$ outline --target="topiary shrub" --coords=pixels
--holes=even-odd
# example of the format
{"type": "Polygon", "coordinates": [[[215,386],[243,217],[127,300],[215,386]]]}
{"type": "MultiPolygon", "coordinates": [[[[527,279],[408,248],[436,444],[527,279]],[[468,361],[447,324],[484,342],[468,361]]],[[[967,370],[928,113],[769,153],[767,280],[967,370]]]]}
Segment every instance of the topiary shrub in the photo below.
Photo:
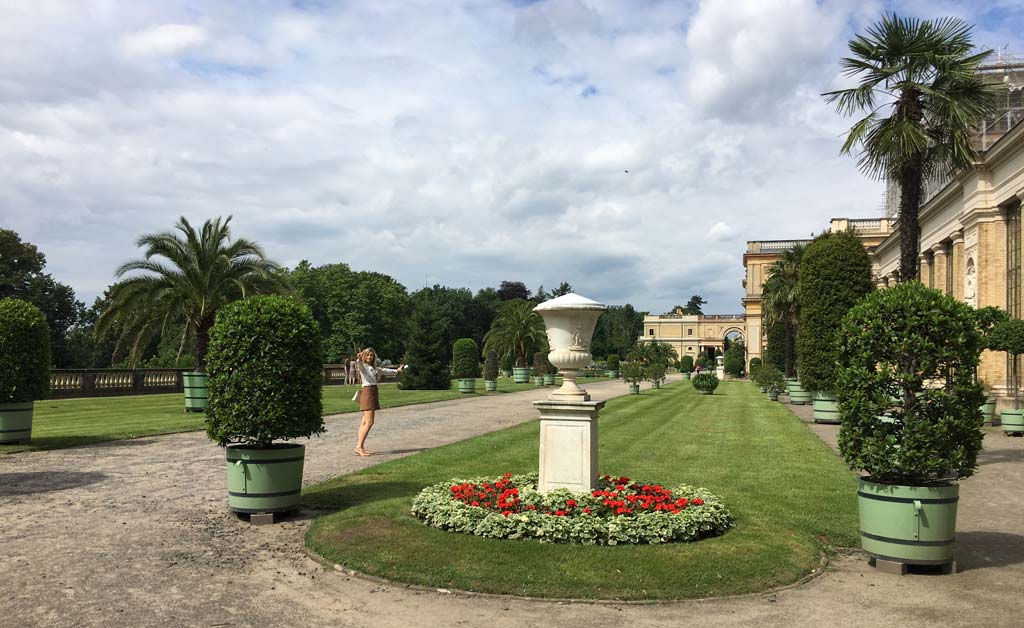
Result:
{"type": "Polygon", "coordinates": [[[741,377],[745,363],[745,345],[742,340],[734,340],[730,345],[724,356],[723,363],[723,371],[733,377],[741,377]]]}
{"type": "Polygon", "coordinates": [[[838,343],[837,330],[844,317],[863,297],[875,289],[871,278],[871,263],[865,247],[851,231],[824,234],[815,239],[806,249],[801,260],[799,285],[800,293],[800,322],[797,340],[797,371],[803,390],[833,393],[835,386],[838,343]]]}
{"type": "Polygon", "coordinates": [[[692,378],[691,381],[695,389],[705,394],[712,394],[719,384],[719,380],[715,374],[711,372],[702,372],[692,378]]]}
{"type": "Polygon", "coordinates": [[[620,362],[618,354],[612,354],[608,356],[607,363],[607,370],[612,371],[618,371],[620,367],[620,362]]]}
{"type": "Polygon", "coordinates": [[[470,379],[478,377],[480,373],[480,355],[478,346],[474,340],[470,338],[462,338],[454,342],[452,356],[452,375],[457,379],[470,379]]]}
{"type": "Polygon", "coordinates": [[[839,437],[839,452],[852,468],[866,471],[874,482],[920,486],[968,477],[974,473],[981,444],[983,419],[979,408],[985,399],[980,386],[973,381],[982,342],[971,307],[917,282],[906,282],[866,296],[842,321],[839,335],[836,389],[842,420],[839,437]],[[925,382],[940,385],[936,388],[925,388],[925,382]]]}
{"type": "Polygon", "coordinates": [[[694,363],[693,356],[685,355],[680,358],[680,371],[683,373],[689,373],[693,371],[694,367],[694,363]]]}
{"type": "Polygon", "coordinates": [[[549,352],[543,351],[536,351],[533,356],[533,375],[538,376],[542,376],[548,374],[554,374],[557,370],[550,362],[547,356],[549,352]]]}
{"type": "MultiPolygon", "coordinates": [[[[1007,352],[1016,363],[1020,355],[1024,354],[1024,320],[1008,318],[995,324],[993,328],[989,331],[985,339],[989,349],[1007,352]]],[[[1019,386],[1014,386],[1014,409],[1020,409],[1019,386]]]]}
{"type": "Polygon", "coordinates": [[[749,372],[752,378],[753,378],[756,369],[760,368],[763,364],[763,360],[759,357],[755,357],[750,359],[748,367],[749,372]]]}
{"type": "Polygon", "coordinates": [[[0,300],[0,403],[19,403],[44,399],[49,395],[51,359],[50,336],[45,316],[38,307],[22,300],[7,298],[0,300]]]}
{"type": "Polygon", "coordinates": [[[756,370],[755,382],[760,386],[771,392],[780,393],[785,391],[785,381],[781,371],[771,364],[763,364],[756,370]]]}
{"type": "Polygon", "coordinates": [[[653,363],[646,366],[645,371],[645,377],[652,382],[659,381],[665,377],[667,370],[666,365],[659,363],[653,363]]]}
{"type": "Polygon", "coordinates": [[[496,350],[491,350],[487,352],[484,363],[483,372],[483,378],[487,381],[497,381],[499,364],[496,350]]]}
{"type": "Polygon", "coordinates": [[[506,353],[501,356],[501,370],[507,373],[511,372],[513,369],[513,357],[511,353],[506,353]]]}
{"type": "Polygon", "coordinates": [[[699,366],[703,370],[710,368],[712,362],[706,355],[702,354],[697,357],[696,361],[696,365],[699,366]]]}
{"type": "Polygon", "coordinates": [[[634,384],[638,384],[644,380],[645,374],[644,366],[638,362],[626,362],[621,368],[622,377],[627,383],[634,384]]]}
{"type": "Polygon", "coordinates": [[[239,443],[256,448],[268,448],[275,441],[309,436],[323,432],[321,393],[323,358],[319,328],[308,307],[292,299],[280,296],[255,296],[226,305],[219,310],[211,332],[207,361],[208,383],[210,398],[206,416],[207,435],[221,445],[239,443]]]}

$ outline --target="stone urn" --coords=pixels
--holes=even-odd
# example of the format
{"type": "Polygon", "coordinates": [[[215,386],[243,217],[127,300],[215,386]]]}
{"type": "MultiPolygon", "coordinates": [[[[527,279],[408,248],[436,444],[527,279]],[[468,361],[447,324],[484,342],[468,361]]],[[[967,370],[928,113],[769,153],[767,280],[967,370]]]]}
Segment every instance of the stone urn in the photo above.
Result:
{"type": "Polygon", "coordinates": [[[590,345],[598,317],[605,310],[606,306],[576,294],[570,293],[542,303],[533,309],[544,318],[550,351],[548,355],[549,361],[564,375],[563,385],[548,397],[552,400],[577,401],[589,401],[589,394],[575,383],[580,370],[590,365],[592,361],[590,345]]]}

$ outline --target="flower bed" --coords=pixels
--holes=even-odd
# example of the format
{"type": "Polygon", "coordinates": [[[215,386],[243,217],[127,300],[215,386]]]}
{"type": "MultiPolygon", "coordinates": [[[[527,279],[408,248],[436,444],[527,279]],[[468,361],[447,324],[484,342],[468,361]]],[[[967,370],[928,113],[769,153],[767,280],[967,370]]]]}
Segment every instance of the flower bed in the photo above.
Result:
{"type": "Polygon", "coordinates": [[[593,493],[579,494],[561,489],[542,494],[537,491],[537,474],[516,475],[506,474],[499,479],[485,478],[444,482],[423,489],[413,502],[412,513],[428,525],[445,530],[491,538],[532,539],[544,542],[611,545],[687,542],[724,533],[732,524],[732,517],[720,498],[702,488],[683,485],[670,489],[621,477],[601,476],[593,493]]]}

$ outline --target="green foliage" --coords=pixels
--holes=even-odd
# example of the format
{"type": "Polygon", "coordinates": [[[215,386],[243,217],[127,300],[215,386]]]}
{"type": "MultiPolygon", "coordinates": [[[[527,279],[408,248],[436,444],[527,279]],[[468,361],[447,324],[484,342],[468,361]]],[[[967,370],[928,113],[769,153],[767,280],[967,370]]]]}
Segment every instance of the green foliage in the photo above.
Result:
{"type": "Polygon", "coordinates": [[[773,392],[780,393],[785,390],[785,380],[780,370],[773,365],[769,364],[764,364],[759,366],[754,377],[755,381],[757,385],[773,392]]]}
{"type": "MultiPolygon", "coordinates": [[[[608,508],[604,504],[607,498],[593,495],[589,492],[576,494],[564,489],[541,493],[536,490],[537,473],[500,478],[453,479],[424,488],[413,501],[412,514],[430,526],[453,532],[490,538],[529,539],[550,543],[573,543],[587,545],[659,544],[673,542],[689,542],[708,537],[721,535],[733,525],[731,515],[720,498],[705,489],[685,485],[670,489],[673,498],[685,498],[689,503],[698,498],[700,505],[690,505],[675,513],[665,511],[601,517],[583,514],[554,516],[550,513],[596,511],[608,508]],[[507,516],[481,506],[473,506],[453,497],[451,486],[466,484],[491,487],[495,483],[516,488],[518,501],[523,510],[507,516]]],[[[615,490],[616,485],[599,484],[599,488],[615,490]]]]}
{"type": "Polygon", "coordinates": [[[852,468],[865,470],[876,482],[917,485],[968,477],[974,473],[982,441],[980,405],[986,400],[982,390],[973,380],[981,348],[981,339],[971,307],[917,282],[906,282],[871,294],[851,310],[840,327],[839,363],[836,392],[842,418],[839,440],[840,453],[852,468]],[[938,388],[926,388],[926,383],[939,384],[938,388]]]}
{"type": "Polygon", "coordinates": [[[974,314],[978,330],[982,337],[982,346],[987,349],[994,350],[1004,350],[996,347],[992,335],[992,333],[998,325],[1010,320],[1009,314],[1004,310],[1000,308],[992,306],[988,306],[974,310],[974,314]]]}
{"type": "Polygon", "coordinates": [[[513,367],[513,357],[511,353],[505,353],[502,354],[500,362],[501,370],[507,372],[512,371],[513,367]]]}
{"type": "Polygon", "coordinates": [[[972,43],[971,26],[956,17],[927,20],[900,17],[890,13],[848,43],[851,55],[840,62],[848,78],[859,78],[859,85],[823,94],[829,103],[835,103],[838,112],[845,115],[865,115],[852,126],[840,151],[846,155],[858,150],[858,167],[867,175],[896,182],[900,191],[899,221],[901,232],[900,280],[910,280],[917,276],[919,239],[918,213],[924,181],[972,166],[977,153],[972,143],[974,131],[994,110],[996,88],[977,69],[993,51],[978,51],[972,43]]]}
{"type": "Polygon", "coordinates": [[[411,331],[406,348],[406,357],[409,367],[403,373],[398,386],[404,390],[448,390],[451,386],[448,365],[448,345],[445,340],[448,321],[438,305],[430,301],[423,301],[416,304],[409,322],[411,331]]]}
{"type": "Polygon", "coordinates": [[[800,267],[800,331],[797,341],[797,368],[802,388],[811,391],[832,392],[835,385],[839,323],[852,307],[874,288],[871,276],[871,263],[865,247],[851,230],[821,235],[805,248],[800,267]]]}
{"type": "Polygon", "coordinates": [[[493,381],[497,380],[499,368],[499,363],[496,351],[491,350],[486,353],[483,369],[483,377],[485,381],[493,381]]]}
{"type": "Polygon", "coordinates": [[[321,396],[323,355],[316,322],[308,307],[294,300],[279,296],[255,296],[221,307],[211,332],[207,366],[210,400],[206,415],[208,436],[222,445],[237,442],[257,447],[268,447],[275,440],[312,436],[324,430],[321,396]]]}
{"type": "Polygon", "coordinates": [[[38,307],[25,301],[12,298],[2,298],[0,302],[0,403],[24,402],[45,399],[49,394],[51,357],[49,331],[44,314],[38,307]]]}
{"type": "Polygon", "coordinates": [[[702,308],[707,302],[701,295],[692,295],[685,306],[681,308],[684,315],[699,315],[703,314],[702,308]]]}
{"type": "Polygon", "coordinates": [[[645,379],[645,369],[643,364],[637,361],[625,362],[621,367],[621,373],[624,380],[625,381],[631,384],[638,384],[645,379]]]}
{"type": "Polygon", "coordinates": [[[480,372],[480,365],[479,350],[476,342],[469,338],[463,338],[456,341],[453,347],[452,356],[452,376],[459,379],[467,379],[479,377],[480,372]]]}
{"type": "Polygon", "coordinates": [[[731,343],[724,356],[723,364],[724,372],[734,377],[739,377],[744,369],[746,361],[746,356],[745,345],[742,339],[737,339],[731,343]]]}
{"type": "Polygon", "coordinates": [[[683,373],[691,373],[694,369],[694,360],[692,356],[688,355],[685,355],[680,358],[680,371],[683,373]]]}
{"type": "Polygon", "coordinates": [[[658,381],[665,377],[667,370],[665,363],[650,363],[645,366],[644,373],[646,379],[653,382],[658,381]]]}
{"type": "Polygon", "coordinates": [[[459,338],[472,338],[481,347],[484,342],[484,337],[491,325],[501,302],[493,288],[480,289],[475,296],[467,288],[452,288],[445,286],[435,285],[415,292],[409,297],[413,305],[428,300],[436,304],[449,322],[446,339],[448,346],[452,346],[459,338]]]}
{"type": "Polygon", "coordinates": [[[700,367],[703,370],[709,369],[712,363],[711,359],[707,357],[703,352],[696,358],[696,365],[700,367]]]}
{"type": "Polygon", "coordinates": [[[613,353],[617,354],[620,358],[627,355],[637,342],[637,338],[643,334],[643,312],[637,312],[629,303],[622,306],[611,306],[605,311],[601,313],[596,324],[592,340],[591,348],[594,355],[607,355],[613,353]]]}
{"type": "Polygon", "coordinates": [[[607,359],[607,370],[615,371],[619,371],[620,362],[618,354],[610,354],[607,359]]]}
{"type": "Polygon", "coordinates": [[[546,331],[542,317],[533,310],[534,305],[528,301],[520,300],[512,300],[502,303],[490,329],[485,336],[484,349],[502,352],[512,352],[516,357],[516,366],[527,367],[527,357],[531,352],[546,348],[546,331]]]}
{"type": "MultiPolygon", "coordinates": [[[[405,350],[403,341],[407,331],[407,318],[411,309],[409,297],[404,286],[391,277],[377,272],[353,271],[347,264],[337,263],[314,267],[304,260],[288,276],[289,283],[310,307],[319,325],[326,359],[335,364],[367,347],[374,347],[378,356],[393,358],[402,355],[405,350]]],[[[446,336],[444,346],[452,346],[446,336]]]]}
{"type": "MultiPolygon", "coordinates": [[[[1024,320],[1007,318],[994,325],[982,341],[987,344],[987,348],[998,351],[1004,351],[1012,356],[1015,361],[1024,351],[1024,320]]],[[[1015,386],[1014,390],[1015,408],[1020,408],[1019,387],[1015,386]]]]}
{"type": "Polygon", "coordinates": [[[557,370],[551,363],[548,358],[548,351],[538,351],[533,354],[533,374],[536,376],[555,374],[557,370]]]}
{"type": "Polygon", "coordinates": [[[796,341],[798,334],[800,311],[800,267],[805,247],[798,244],[782,253],[780,259],[768,267],[766,280],[762,289],[762,298],[765,326],[768,331],[768,357],[788,376],[796,376],[796,341]]]}
{"type": "Polygon", "coordinates": [[[759,357],[755,357],[750,359],[749,364],[749,369],[752,374],[756,368],[760,368],[763,364],[763,359],[759,357]]]}
{"type": "Polygon", "coordinates": [[[243,239],[230,240],[230,215],[225,221],[220,218],[206,221],[200,231],[196,231],[183,216],[175,226],[177,231],[142,235],[136,245],[145,248],[144,258],[124,263],[116,272],[121,281],[110,289],[110,307],[99,317],[95,333],[102,335],[116,324],[122,327],[122,342],[127,343],[129,362],[134,365],[139,361],[146,346],[171,323],[184,323],[187,334],[194,337],[197,368],[204,369],[210,331],[219,308],[248,295],[283,292],[285,287],[279,266],[266,258],[262,249],[256,243],[243,239]]]}
{"type": "Polygon", "coordinates": [[[691,379],[692,386],[699,391],[705,392],[709,391],[713,392],[719,385],[720,381],[714,373],[709,371],[705,372],[701,372],[691,379]]]}

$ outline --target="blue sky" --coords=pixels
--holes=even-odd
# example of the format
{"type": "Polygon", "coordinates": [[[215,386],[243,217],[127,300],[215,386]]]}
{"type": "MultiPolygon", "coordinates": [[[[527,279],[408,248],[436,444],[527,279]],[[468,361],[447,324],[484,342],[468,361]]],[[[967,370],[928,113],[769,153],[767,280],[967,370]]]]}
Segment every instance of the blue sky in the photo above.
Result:
{"type": "Polygon", "coordinates": [[[194,221],[232,213],[235,233],[261,242],[273,258],[285,264],[339,262],[391,274],[412,290],[433,282],[476,289],[512,279],[550,287],[564,280],[588,297],[660,312],[700,292],[713,312],[741,312],[742,253],[747,239],[805,237],[826,227],[830,217],[880,216],[883,186],[864,179],[837,149],[849,121],[837,117],[818,95],[843,83],[837,66],[848,38],[888,9],[922,17],[953,15],[977,24],[976,42],[1024,55],[1024,10],[1020,2],[879,2],[787,0],[627,2],[604,0],[344,2],[116,2],[111,0],[16,2],[0,3],[0,165],[0,223],[40,246],[54,275],[89,301],[113,280],[113,269],[138,253],[133,241],[142,233],[168,229],[181,214],[194,221]]]}

